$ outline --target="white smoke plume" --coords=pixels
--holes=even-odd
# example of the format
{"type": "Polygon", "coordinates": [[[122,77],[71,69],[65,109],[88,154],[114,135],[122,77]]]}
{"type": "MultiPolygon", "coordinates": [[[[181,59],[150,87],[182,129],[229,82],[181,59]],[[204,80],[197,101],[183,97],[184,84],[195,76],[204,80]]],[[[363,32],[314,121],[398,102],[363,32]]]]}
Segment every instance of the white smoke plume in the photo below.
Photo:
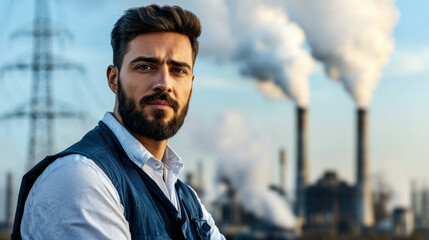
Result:
{"type": "Polygon", "coordinates": [[[209,128],[206,126],[201,126],[205,131],[195,128],[194,134],[196,147],[210,151],[218,157],[218,166],[217,175],[219,179],[227,178],[235,189],[238,191],[238,198],[245,210],[254,214],[272,223],[277,226],[287,228],[294,228],[295,224],[295,218],[292,212],[291,207],[280,195],[268,189],[272,179],[272,175],[274,167],[272,163],[272,158],[269,148],[269,142],[265,136],[252,128],[247,119],[241,112],[231,111],[226,111],[220,116],[220,120],[217,125],[209,128]],[[207,138],[207,129],[214,129],[209,135],[211,136],[209,140],[207,138]],[[204,136],[200,135],[204,132],[204,136]]]}
{"type": "Polygon", "coordinates": [[[388,62],[389,57],[394,48],[394,44],[391,36],[393,29],[397,22],[399,14],[394,5],[394,0],[326,0],[322,1],[312,0],[287,0],[287,9],[292,19],[298,22],[305,32],[312,50],[313,56],[324,63],[326,73],[335,80],[340,80],[356,102],[357,106],[361,108],[367,108],[372,100],[373,92],[382,76],[382,69],[388,62]]]}
{"type": "Polygon", "coordinates": [[[309,103],[309,83],[308,78],[314,68],[314,63],[310,55],[302,49],[305,39],[304,33],[298,25],[290,22],[284,10],[280,7],[266,4],[259,1],[245,1],[228,1],[227,4],[230,14],[230,23],[232,26],[232,34],[235,41],[232,56],[233,61],[238,62],[241,68],[241,74],[256,80],[261,84],[261,90],[269,96],[275,98],[275,94],[271,94],[271,90],[267,91],[267,86],[276,86],[281,89],[284,94],[294,100],[297,105],[301,107],[306,107],[309,103]],[[275,84],[266,84],[268,81],[275,84]]]}

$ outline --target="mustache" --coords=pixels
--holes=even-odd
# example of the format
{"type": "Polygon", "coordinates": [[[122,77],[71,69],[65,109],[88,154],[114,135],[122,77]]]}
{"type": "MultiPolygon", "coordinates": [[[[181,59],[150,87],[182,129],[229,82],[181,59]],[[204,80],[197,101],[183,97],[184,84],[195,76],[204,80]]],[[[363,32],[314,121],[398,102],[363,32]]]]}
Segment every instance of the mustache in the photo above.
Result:
{"type": "Polygon", "coordinates": [[[143,107],[150,102],[156,100],[162,100],[167,102],[174,110],[175,111],[177,111],[179,106],[178,102],[169,95],[170,94],[158,92],[157,93],[150,95],[142,97],[142,98],[139,102],[140,106],[143,107]]]}

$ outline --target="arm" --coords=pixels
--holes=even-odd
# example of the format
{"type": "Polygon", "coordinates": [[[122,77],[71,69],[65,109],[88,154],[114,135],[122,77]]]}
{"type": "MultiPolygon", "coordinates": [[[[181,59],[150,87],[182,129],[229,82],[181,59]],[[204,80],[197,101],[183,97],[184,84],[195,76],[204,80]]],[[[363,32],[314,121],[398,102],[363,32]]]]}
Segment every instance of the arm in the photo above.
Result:
{"type": "Polygon", "coordinates": [[[32,188],[25,204],[21,228],[22,239],[116,239],[120,240],[131,239],[128,224],[124,216],[118,193],[108,177],[104,173],[92,160],[80,155],[69,155],[58,159],[47,168],[37,180],[32,188]]]}

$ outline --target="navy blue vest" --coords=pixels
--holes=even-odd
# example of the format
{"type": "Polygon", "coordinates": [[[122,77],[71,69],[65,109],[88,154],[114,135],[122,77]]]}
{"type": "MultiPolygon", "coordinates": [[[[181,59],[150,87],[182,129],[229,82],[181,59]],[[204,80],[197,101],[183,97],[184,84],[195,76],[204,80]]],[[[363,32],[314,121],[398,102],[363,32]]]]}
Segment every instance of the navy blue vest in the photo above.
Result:
{"type": "Polygon", "coordinates": [[[141,169],[129,159],[116,137],[104,123],[100,121],[98,126],[87,134],[78,142],[59,154],[47,157],[39,163],[27,173],[23,177],[19,194],[17,207],[11,239],[21,239],[20,228],[25,202],[33,184],[46,167],[58,158],[70,154],[81,154],[93,160],[105,173],[109,177],[119,194],[121,202],[124,207],[124,215],[129,224],[132,239],[140,240],[181,239],[210,239],[209,232],[211,228],[203,218],[202,208],[194,192],[190,187],[178,180],[175,186],[178,195],[181,212],[181,218],[175,208],[153,180],[141,169]]]}

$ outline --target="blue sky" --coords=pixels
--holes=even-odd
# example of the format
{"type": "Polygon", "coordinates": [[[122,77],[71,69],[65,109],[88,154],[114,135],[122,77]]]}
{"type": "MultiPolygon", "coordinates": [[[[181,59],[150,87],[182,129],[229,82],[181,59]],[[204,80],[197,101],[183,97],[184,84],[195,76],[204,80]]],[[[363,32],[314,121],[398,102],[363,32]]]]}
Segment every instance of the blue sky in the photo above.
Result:
{"type": "MultiPolygon", "coordinates": [[[[429,31],[427,27],[429,3],[425,0],[404,1],[399,0],[394,3],[399,10],[400,16],[393,35],[395,46],[388,65],[383,69],[383,74],[369,109],[370,119],[370,147],[371,173],[383,177],[394,190],[394,204],[407,205],[410,179],[415,179],[422,185],[429,181],[427,170],[429,166],[429,112],[426,108],[429,104],[429,31]]],[[[234,138],[231,133],[242,134],[255,141],[231,144],[226,153],[234,155],[234,149],[259,145],[264,157],[264,164],[272,174],[265,177],[267,182],[277,183],[278,179],[276,164],[279,148],[286,148],[288,155],[288,189],[293,190],[295,161],[295,104],[287,99],[273,100],[261,93],[253,80],[241,76],[236,63],[226,62],[221,63],[203,52],[198,58],[195,69],[194,93],[187,120],[181,132],[171,140],[171,144],[184,160],[188,170],[195,171],[198,160],[206,164],[207,182],[214,178],[219,158],[217,152],[222,144],[234,138]],[[229,127],[228,123],[238,125],[229,127]]],[[[74,72],[57,72],[54,76],[55,99],[73,109],[89,113],[85,121],[66,120],[56,124],[56,145],[58,152],[80,138],[86,131],[92,128],[105,112],[113,109],[114,96],[107,87],[105,76],[106,66],[111,63],[110,31],[115,21],[127,8],[151,3],[147,1],[78,1],[50,0],[54,24],[68,29],[73,35],[71,41],[64,37],[55,40],[54,49],[57,54],[85,67],[85,74],[74,72]]],[[[316,63],[315,71],[310,75],[309,136],[310,179],[314,183],[328,168],[337,170],[341,178],[352,183],[355,175],[355,104],[342,85],[326,76],[320,63],[316,63]]],[[[18,58],[31,59],[31,40],[23,38],[11,40],[10,36],[14,30],[23,26],[31,27],[33,0],[8,0],[0,2],[0,66],[12,62],[18,58]]],[[[14,171],[17,185],[25,166],[28,137],[28,120],[0,122],[0,150],[2,154],[0,172],[0,186],[4,185],[5,171],[14,171]]],[[[29,98],[31,78],[29,73],[8,72],[0,77],[0,112],[7,112],[29,98]]],[[[223,27],[211,22],[203,31],[202,41],[207,39],[204,34],[209,34],[212,29],[217,31],[223,27]]],[[[162,1],[168,3],[181,5],[181,1],[162,1]]],[[[197,15],[208,11],[203,9],[197,15]]]]}

